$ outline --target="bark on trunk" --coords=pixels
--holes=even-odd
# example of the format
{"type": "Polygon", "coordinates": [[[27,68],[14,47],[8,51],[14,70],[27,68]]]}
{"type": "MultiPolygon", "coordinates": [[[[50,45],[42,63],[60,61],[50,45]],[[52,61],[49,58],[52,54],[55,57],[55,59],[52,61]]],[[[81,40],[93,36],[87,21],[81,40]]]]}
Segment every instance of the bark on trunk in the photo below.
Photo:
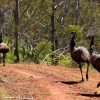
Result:
{"type": "MultiPolygon", "coordinates": [[[[51,28],[52,26],[51,34],[51,38],[52,48],[52,52],[55,51],[55,46],[54,48],[55,44],[54,46],[55,42],[55,33],[54,35],[55,31],[54,20],[54,9],[55,11],[54,6],[55,0],[51,1],[53,2],[52,6],[52,10],[51,21],[51,28]]],[[[54,54],[52,54],[52,65],[55,65],[54,56],[54,54]]]]}
{"type": "Polygon", "coordinates": [[[15,22],[15,50],[14,54],[15,58],[15,63],[18,63],[19,62],[19,58],[18,45],[18,17],[19,19],[18,14],[18,0],[16,0],[15,10],[14,14],[15,22]]]}

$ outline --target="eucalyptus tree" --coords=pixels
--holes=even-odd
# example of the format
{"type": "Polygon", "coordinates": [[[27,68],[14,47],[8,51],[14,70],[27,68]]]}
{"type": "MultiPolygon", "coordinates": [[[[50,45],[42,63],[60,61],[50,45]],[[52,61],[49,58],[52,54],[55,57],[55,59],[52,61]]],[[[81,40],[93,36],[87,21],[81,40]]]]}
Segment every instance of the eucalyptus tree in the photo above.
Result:
{"type": "MultiPolygon", "coordinates": [[[[38,58],[44,57],[44,55],[40,57],[38,56],[42,55],[44,49],[44,45],[45,47],[47,45],[43,43],[44,44],[40,43],[44,41],[49,41],[48,46],[51,41],[52,45],[52,48],[51,46],[52,52],[57,51],[59,51],[56,49],[64,48],[68,42],[70,37],[68,33],[69,33],[71,29],[68,28],[70,25],[72,29],[76,29],[79,26],[83,29],[82,36],[84,36],[88,30],[95,30],[98,34],[100,24],[99,17],[100,9],[99,5],[98,0],[95,1],[91,0],[9,0],[1,0],[0,3],[0,8],[3,8],[4,10],[3,18],[2,26],[2,30],[5,35],[10,42],[12,55],[13,51],[16,52],[14,57],[11,58],[15,58],[16,61],[23,59],[21,58],[22,54],[24,60],[30,59],[34,61],[34,62],[38,62],[38,58]],[[20,1],[18,3],[18,8],[16,6],[16,1],[20,1]],[[77,27],[75,28],[75,25],[77,25],[77,27]],[[40,45],[39,44],[39,43],[43,45],[42,46],[40,45]],[[14,12],[18,12],[18,16],[17,13],[14,12]],[[18,9],[17,11],[16,8],[18,9]],[[38,47],[40,46],[41,48],[38,47]],[[39,50],[36,49],[38,48],[39,50]],[[19,58],[18,56],[19,53],[19,58]]],[[[54,60],[56,56],[52,55],[53,54],[49,52],[52,56],[50,57],[54,60]]],[[[80,33],[81,31],[82,30],[77,31],[80,33]]],[[[48,50],[46,51],[51,51],[49,50],[48,50]]]]}
{"type": "Polygon", "coordinates": [[[15,58],[15,62],[19,62],[19,58],[18,45],[18,28],[19,24],[18,26],[19,20],[19,0],[15,0],[15,7],[14,14],[15,28],[15,49],[14,54],[15,58]]]}

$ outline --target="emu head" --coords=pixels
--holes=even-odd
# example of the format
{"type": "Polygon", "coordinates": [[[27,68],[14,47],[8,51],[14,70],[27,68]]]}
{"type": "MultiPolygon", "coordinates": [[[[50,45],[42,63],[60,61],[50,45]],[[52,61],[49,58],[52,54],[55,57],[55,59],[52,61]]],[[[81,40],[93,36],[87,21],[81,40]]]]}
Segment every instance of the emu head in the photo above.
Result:
{"type": "Polygon", "coordinates": [[[97,34],[93,31],[90,31],[90,29],[87,33],[86,37],[85,38],[86,40],[90,40],[94,39],[94,35],[97,34]]]}
{"type": "Polygon", "coordinates": [[[76,34],[76,32],[74,31],[72,31],[71,34],[76,34]]]}
{"type": "Polygon", "coordinates": [[[96,48],[94,44],[94,35],[89,35],[85,38],[91,41],[90,44],[90,54],[94,53],[97,54],[96,48]]]}
{"type": "Polygon", "coordinates": [[[69,34],[72,34],[72,39],[74,39],[76,35],[76,33],[77,32],[73,31],[69,34]]]}
{"type": "Polygon", "coordinates": [[[94,35],[87,35],[86,38],[86,40],[90,40],[91,41],[90,45],[94,45],[94,35]]]}
{"type": "Polygon", "coordinates": [[[91,34],[87,34],[86,39],[88,39],[92,40],[92,39],[94,36],[94,34],[90,35],[91,34]]]}
{"type": "Polygon", "coordinates": [[[74,35],[76,34],[76,31],[72,31],[71,34],[74,35]]]}

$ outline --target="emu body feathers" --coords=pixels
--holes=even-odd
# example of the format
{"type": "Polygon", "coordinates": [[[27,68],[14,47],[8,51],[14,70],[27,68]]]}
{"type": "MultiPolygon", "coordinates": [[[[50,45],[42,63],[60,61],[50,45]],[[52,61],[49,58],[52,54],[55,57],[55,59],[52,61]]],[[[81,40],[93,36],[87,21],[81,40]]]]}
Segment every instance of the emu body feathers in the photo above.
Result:
{"type": "MultiPolygon", "coordinates": [[[[86,38],[91,40],[90,47],[90,60],[93,67],[100,73],[100,54],[98,54],[98,52],[96,50],[94,43],[94,35],[90,36],[89,36],[86,38]]],[[[97,89],[100,85],[100,81],[97,85],[97,89]]]]}
{"type": "Polygon", "coordinates": [[[4,43],[1,43],[0,46],[0,53],[5,53],[9,52],[10,48],[4,43]]]}
{"type": "Polygon", "coordinates": [[[100,54],[97,53],[94,43],[94,36],[92,36],[88,38],[91,39],[90,48],[90,59],[91,63],[96,70],[100,73],[100,54]]]}
{"type": "Polygon", "coordinates": [[[78,63],[83,62],[87,62],[88,64],[90,60],[90,56],[86,48],[85,48],[81,46],[76,48],[72,51],[71,55],[72,59],[76,62],[78,63]],[[76,57],[76,55],[77,55],[77,56],[76,57]]]}
{"type": "Polygon", "coordinates": [[[0,53],[4,54],[3,55],[2,60],[3,58],[3,66],[5,66],[5,63],[6,53],[8,53],[10,49],[6,44],[2,42],[1,44],[0,42],[0,53]]]}

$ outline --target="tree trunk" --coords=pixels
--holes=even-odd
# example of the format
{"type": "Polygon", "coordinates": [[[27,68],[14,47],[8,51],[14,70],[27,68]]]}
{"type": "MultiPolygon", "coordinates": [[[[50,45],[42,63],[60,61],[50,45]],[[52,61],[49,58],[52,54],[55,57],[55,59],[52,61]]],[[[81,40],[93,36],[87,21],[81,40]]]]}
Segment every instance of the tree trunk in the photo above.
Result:
{"type": "MultiPolygon", "coordinates": [[[[54,6],[55,0],[53,0],[52,9],[51,22],[51,28],[52,26],[51,34],[51,38],[52,48],[52,52],[55,51],[55,34],[53,33],[55,33],[54,20],[54,9],[55,11],[54,6]]],[[[55,65],[54,56],[54,54],[52,54],[52,65],[55,65]]]]}
{"type": "MultiPolygon", "coordinates": [[[[59,49],[58,48],[58,39],[59,38],[55,37],[55,50],[59,49]]],[[[60,58],[56,57],[55,64],[55,66],[58,65],[58,61],[59,59],[60,58]]]]}
{"type": "Polygon", "coordinates": [[[19,19],[18,12],[18,0],[16,0],[15,11],[14,12],[15,24],[15,50],[14,54],[15,58],[15,63],[18,63],[19,62],[19,58],[18,45],[18,17],[19,19]]]}

